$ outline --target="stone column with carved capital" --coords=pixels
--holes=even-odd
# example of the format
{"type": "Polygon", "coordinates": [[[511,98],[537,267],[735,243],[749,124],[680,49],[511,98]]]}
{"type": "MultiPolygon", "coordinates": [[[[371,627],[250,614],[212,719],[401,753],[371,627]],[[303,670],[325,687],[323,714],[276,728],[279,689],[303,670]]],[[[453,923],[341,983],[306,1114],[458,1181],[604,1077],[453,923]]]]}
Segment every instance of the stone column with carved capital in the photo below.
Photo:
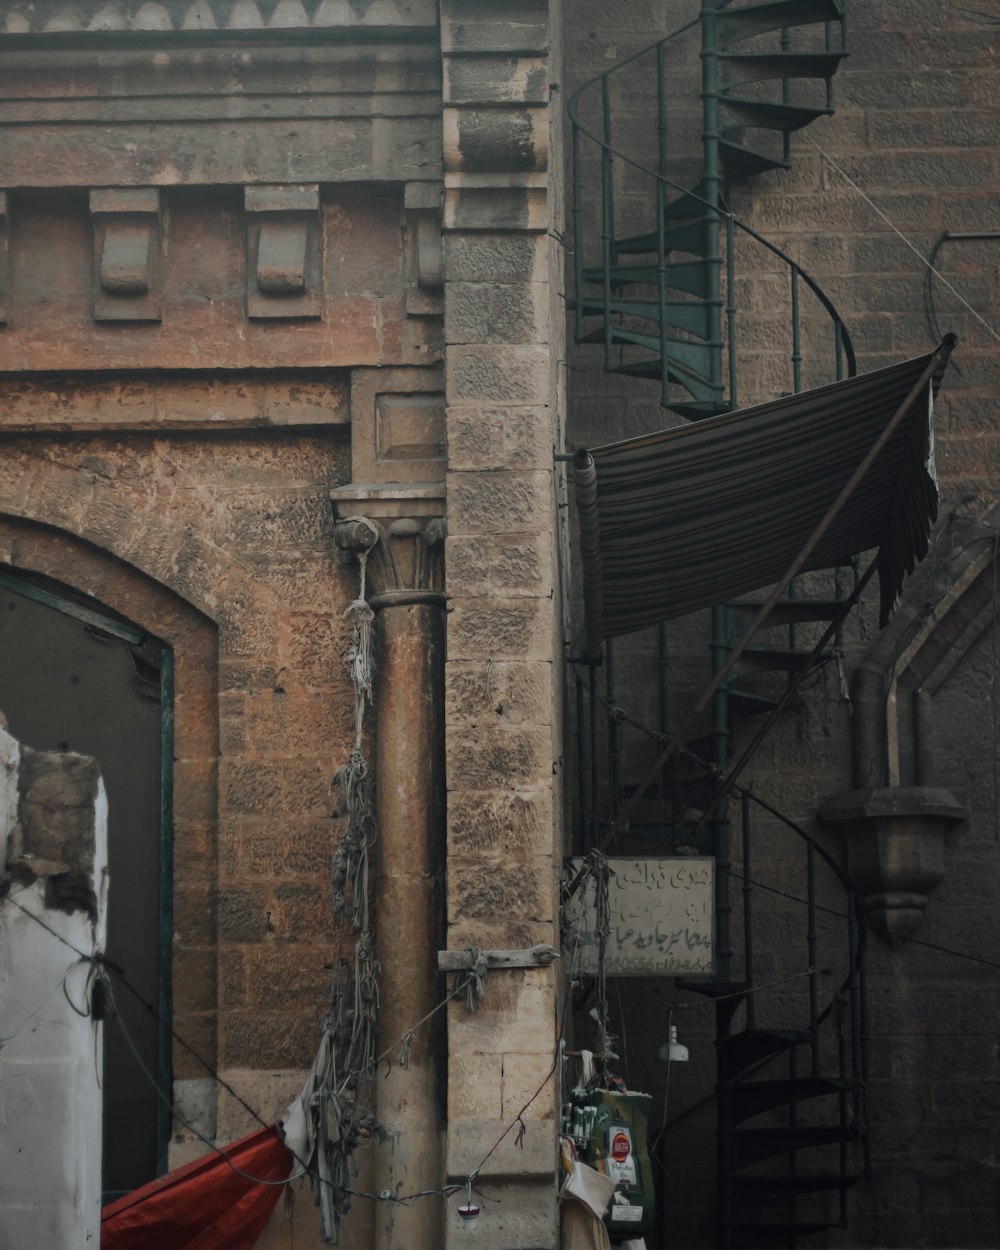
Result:
{"type": "MultiPolygon", "coordinates": [[[[396,1062],[400,1041],[442,998],[445,984],[437,971],[437,951],[443,944],[444,812],[444,595],[443,591],[444,503],[442,487],[346,487],[331,492],[338,521],[334,540],[347,560],[365,554],[366,594],[376,613],[375,767],[377,829],[374,904],[377,955],[381,965],[378,1053],[391,1048],[391,1067],[377,1078],[376,1114],[388,1138],[376,1147],[375,1190],[399,1197],[440,1188],[444,1184],[443,1012],[414,1031],[407,1068],[396,1062]]],[[[376,1247],[380,1250],[442,1246],[442,1201],[430,1197],[410,1205],[376,1203],[376,1247]]]]}

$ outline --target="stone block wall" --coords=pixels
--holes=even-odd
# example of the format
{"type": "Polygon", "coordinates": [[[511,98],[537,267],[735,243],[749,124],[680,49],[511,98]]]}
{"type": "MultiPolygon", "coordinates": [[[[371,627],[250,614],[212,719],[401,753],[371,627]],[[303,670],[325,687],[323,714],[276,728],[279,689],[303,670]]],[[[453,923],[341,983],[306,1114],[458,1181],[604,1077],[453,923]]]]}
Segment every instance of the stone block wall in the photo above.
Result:
{"type": "MultiPolygon", "coordinates": [[[[449,602],[446,695],[448,814],[448,946],[518,949],[553,940],[560,781],[559,577],[552,452],[559,438],[562,319],[558,248],[550,233],[561,212],[558,158],[559,18],[557,5],[513,0],[497,9],[448,0],[442,6],[445,169],[444,237],[448,530],[446,573],[449,602]]],[[[477,1226],[462,1238],[496,1249],[553,1244],[555,1233],[555,1060],[558,978],[554,968],[499,971],[489,974],[485,999],[473,1016],[460,1001],[450,1006],[448,1038],[448,1176],[459,1181],[482,1163],[482,1185],[501,1205],[486,1204],[477,1226]],[[521,1149],[510,1131],[494,1152],[490,1150],[522,1109],[526,1131],[521,1149]]],[[[447,1245],[460,1232],[450,1216],[447,1245]]]]}
{"type": "MultiPolygon", "coordinates": [[[[934,0],[889,6],[864,1],[848,5],[850,54],[834,79],[834,114],[793,137],[791,170],[770,172],[731,192],[732,209],[814,275],[845,317],[863,371],[926,352],[950,329],[961,339],[936,408],[935,447],[944,513],[985,515],[1000,493],[995,458],[999,341],[936,277],[928,294],[925,266],[892,227],[898,228],[925,258],[938,245],[934,263],[996,333],[1000,239],[942,239],[943,232],[999,231],[994,95],[998,28],[990,12],[934,0]],[[853,189],[814,142],[858,185],[853,189]]],[[[989,1093],[972,1109],[967,1093],[979,1081],[988,1092],[996,1070],[993,969],[960,956],[998,961],[989,844],[994,835],[992,632],[961,663],[943,703],[937,746],[940,784],[969,797],[972,821],[945,846],[946,872],[914,941],[894,952],[873,936],[869,944],[874,1184],[852,1191],[850,1228],[828,1236],[827,1245],[956,1247],[994,1244],[997,1212],[982,1197],[994,1188],[983,1176],[993,1137],[989,1093]],[[919,945],[920,938],[959,955],[919,945]]],[[[844,673],[833,662],[786,710],[746,776],[758,793],[811,831],[836,858],[844,855],[840,833],[815,819],[820,800],[851,785],[851,711],[844,678],[879,633],[874,595],[867,595],[843,631],[844,673]]],[[[665,1137],[664,1204],[671,1245],[695,1247],[710,1241],[714,1202],[712,1011],[692,1008],[674,1014],[692,1062],[671,1072],[668,1117],[685,1116],[665,1137]]],[[[660,408],[654,384],[602,373],[598,345],[570,349],[569,442],[594,444],[662,428],[679,420],[660,408]]],[[[574,87],[682,24],[697,6],[675,6],[667,16],[639,2],[600,12],[583,6],[567,34],[567,79],[574,87]]],[[[773,311],[787,294],[785,278],[753,255],[745,254],[736,278],[748,308],[739,325],[741,400],[765,398],[789,386],[768,363],[781,319],[773,311]]],[[[652,1056],[665,1037],[668,1007],[693,995],[621,981],[622,1008],[612,1013],[612,1030],[622,1037],[631,1084],[664,1099],[664,1072],[652,1056]]],[[[760,980],[781,979],[806,967],[801,907],[761,890],[756,897],[755,959],[760,980]]],[[[616,703],[648,725],[657,724],[655,634],[616,642],[616,703]]],[[[795,837],[761,812],[753,816],[754,877],[763,886],[803,898],[804,874],[795,837]]],[[[669,626],[670,720],[675,725],[709,673],[707,620],[669,626]]],[[[650,143],[651,103],[637,71],[613,87],[612,107],[639,144],[650,143]]],[[[838,920],[827,915],[820,925],[822,996],[830,994],[846,968],[838,920]]],[[[764,1021],[794,1023],[795,985],[762,997],[764,1021]]],[[[624,726],[626,781],[638,775],[650,749],[642,735],[624,726]]],[[[651,230],[654,217],[630,196],[637,185],[622,171],[623,211],[651,230]]],[[[844,910],[840,886],[820,873],[819,902],[835,911],[844,910]]],[[[698,91],[694,60],[677,70],[678,91],[698,91]]],[[[736,726],[733,749],[746,744],[759,721],[736,726]]],[[[803,342],[807,358],[819,327],[807,317],[803,342]]],[[[733,859],[741,854],[738,803],[734,818],[733,859]]],[[[732,922],[735,935],[743,924],[737,885],[732,922]]],[[[762,645],[787,646],[786,631],[776,630],[762,645]]],[[[592,182],[584,196],[592,212],[600,187],[592,182]]],[[[683,124],[685,104],[672,100],[671,107],[683,124]]],[[[799,647],[810,646],[810,632],[799,630],[799,647]]],[[[825,594],[825,582],[802,591],[825,594]]],[[[738,950],[731,973],[742,973],[738,950]]]]}
{"type": "MultiPolygon", "coordinates": [[[[209,1139],[231,1140],[255,1126],[251,1114],[208,1076],[202,1058],[267,1122],[297,1094],[314,1055],[334,964],[353,944],[331,912],[329,867],[342,825],[332,779],[354,746],[353,697],[345,662],[351,633],[342,613],[358,592],[357,572],[336,559],[330,491],[366,473],[422,482],[438,471],[443,444],[440,271],[441,89],[436,7],[420,2],[299,5],[79,5],[57,15],[14,3],[0,6],[4,37],[0,121],[4,153],[0,215],[0,563],[53,579],[138,623],[173,649],[175,666],[173,1023],[180,1039],[173,1051],[174,1096],[179,1112],[209,1139]]],[[[318,1244],[311,1193],[304,1189],[289,1226],[279,1209],[267,1245],[318,1244]]],[[[372,1204],[359,1200],[348,1223],[346,1245],[372,1244],[372,1204]]],[[[176,1122],[170,1150],[174,1165],[204,1152],[204,1146],[176,1122]]],[[[357,1184],[367,1190],[367,1155],[357,1184]]]]}

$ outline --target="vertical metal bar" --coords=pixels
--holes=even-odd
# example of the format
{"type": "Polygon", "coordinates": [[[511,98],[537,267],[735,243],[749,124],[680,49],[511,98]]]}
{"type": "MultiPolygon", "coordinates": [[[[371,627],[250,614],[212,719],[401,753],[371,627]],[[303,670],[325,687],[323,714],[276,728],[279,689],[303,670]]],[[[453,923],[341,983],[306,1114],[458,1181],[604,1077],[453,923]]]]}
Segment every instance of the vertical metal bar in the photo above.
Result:
{"type": "Polygon", "coordinates": [[[836,379],[838,381],[843,380],[844,366],[843,333],[843,324],[839,319],[834,322],[835,328],[835,357],[836,379]]]}
{"type": "Polygon", "coordinates": [[[807,952],[809,976],[811,1075],[815,1077],[819,1075],[820,1067],[819,1039],[818,980],[817,957],[815,848],[812,842],[807,842],[807,952]]]}
{"type": "Polygon", "coordinates": [[[722,176],[719,151],[721,75],[720,71],[718,15],[725,0],[704,0],[701,14],[702,26],[703,171],[703,194],[710,207],[706,211],[703,255],[707,278],[705,303],[707,318],[707,344],[713,349],[709,355],[709,382],[720,396],[722,391],[721,338],[721,259],[719,241],[719,207],[722,176]]]}
{"type": "Polygon", "coordinates": [[[802,360],[799,300],[799,271],[798,266],[793,264],[791,268],[791,302],[793,345],[792,357],[793,379],[793,391],[798,394],[802,389],[801,364],[802,360]]]}
{"type": "Polygon", "coordinates": [[[730,820],[718,822],[714,848],[715,857],[716,893],[715,905],[716,917],[715,942],[716,957],[714,979],[725,984],[730,981],[732,957],[731,928],[731,914],[732,910],[730,890],[732,829],[730,820]]]}
{"type": "Polygon", "coordinates": [[[589,729],[591,774],[590,779],[590,802],[588,851],[597,843],[597,810],[598,784],[596,762],[596,667],[592,662],[589,669],[589,690],[590,716],[589,729]]]}
{"type": "Polygon", "coordinates": [[[582,178],[581,159],[581,138],[579,128],[574,121],[572,129],[572,211],[575,314],[575,337],[578,342],[583,336],[584,304],[585,299],[582,178]]]}
{"type": "MultiPolygon", "coordinates": [[[[846,1088],[842,1088],[838,1093],[838,1118],[843,1137],[839,1144],[839,1176],[843,1182],[848,1175],[848,1146],[846,1134],[849,1125],[848,1114],[848,1101],[846,1088]]],[[[838,1077],[843,1084],[847,1077],[846,1047],[844,1040],[844,1024],[842,1012],[837,1014],[837,1022],[838,1077]]],[[[842,1228],[847,1226],[847,1201],[846,1186],[842,1184],[839,1190],[839,1221],[842,1228]]]]}
{"type": "Polygon", "coordinates": [[[737,314],[735,291],[735,223],[731,214],[727,214],[726,223],[727,325],[727,337],[729,389],[729,410],[734,411],[738,408],[737,385],[736,318],[737,314]]]}
{"type": "MultiPolygon", "coordinates": [[[[159,957],[157,1006],[159,1019],[157,1037],[157,1086],[162,1091],[170,1095],[172,1088],[171,1023],[172,1016],[173,871],[173,770],[174,748],[174,655],[169,648],[163,647],[161,654],[160,683],[160,760],[159,907],[159,957]]],[[[172,1126],[172,1115],[162,1098],[157,1103],[157,1171],[161,1176],[168,1171],[168,1150],[172,1126]]]]}
{"type": "MultiPolygon", "coordinates": [[[[834,597],[839,602],[845,598],[844,587],[843,566],[837,565],[834,572],[834,597]]],[[[838,624],[835,636],[835,646],[838,651],[843,650],[843,623],[838,624]]]]}
{"type": "Polygon", "coordinates": [[[657,274],[661,377],[661,404],[666,405],[669,401],[669,372],[667,361],[666,268],[666,194],[667,150],[666,59],[665,45],[662,41],[656,48],[657,72],[657,96],[658,178],[656,189],[657,249],[657,274]]]}
{"type": "Polygon", "coordinates": [[[591,765],[587,757],[587,749],[585,727],[585,699],[580,667],[576,666],[574,671],[576,702],[576,741],[578,766],[577,771],[577,801],[578,809],[577,832],[580,847],[584,846],[587,826],[587,812],[588,776],[591,765]]]}
{"type": "Polygon", "coordinates": [[[665,80],[666,76],[666,45],[661,41],[657,46],[657,121],[658,143],[658,171],[661,178],[665,178],[667,174],[667,134],[668,130],[667,119],[666,88],[665,80]]]}
{"type": "Polygon", "coordinates": [[[752,894],[750,834],[750,795],[745,790],[742,794],[743,873],[743,887],[745,967],[744,979],[747,991],[746,1002],[746,1026],[748,1032],[753,1029],[755,1012],[752,937],[752,894]]]}
{"type": "MultiPolygon", "coordinates": [[[[789,1103],[788,1112],[788,1125],[792,1142],[787,1157],[787,1175],[793,1179],[797,1174],[797,1151],[794,1144],[794,1133],[798,1125],[798,1102],[793,1098],[789,1103]]],[[[798,1199],[793,1188],[789,1193],[787,1210],[789,1226],[794,1226],[797,1221],[798,1207],[798,1199]]],[[[793,1082],[797,1080],[798,1070],[796,1047],[792,1047],[789,1052],[789,1079],[793,1082]]],[[[794,1231],[789,1231],[787,1243],[788,1250],[796,1250],[796,1240],[794,1231]]]]}
{"type": "MultiPolygon", "coordinates": [[[[781,29],[780,46],[782,53],[787,54],[791,48],[791,39],[789,27],[785,27],[781,29]]],[[[790,78],[786,75],[782,79],[782,102],[787,105],[791,102],[790,78]]],[[[783,138],[782,153],[783,159],[786,164],[790,161],[790,136],[788,132],[783,132],[783,138]]]]}
{"type": "Polygon", "coordinates": [[[866,968],[864,957],[864,920],[861,914],[861,897],[855,890],[850,895],[849,919],[852,927],[850,945],[855,957],[852,963],[852,982],[850,991],[852,1032],[851,1038],[853,1075],[858,1082],[858,1091],[855,1097],[855,1111],[862,1128],[864,1171],[865,1179],[870,1181],[872,1174],[871,1142],[869,1131],[867,1042],[870,1030],[868,1014],[866,968]]]}
{"type": "Polygon", "coordinates": [[[620,726],[615,714],[615,690],[613,642],[609,639],[605,645],[605,689],[607,704],[607,738],[609,802],[613,809],[616,805],[620,790],[619,756],[620,750],[620,726]]]}
{"type": "Polygon", "coordinates": [[[611,118],[608,74],[602,77],[602,107],[603,129],[602,164],[602,235],[603,297],[605,369],[610,370],[612,366],[611,281],[611,269],[613,258],[613,165],[611,153],[611,118]]]}
{"type": "MultiPolygon", "coordinates": [[[[792,326],[793,344],[791,361],[793,374],[793,391],[798,394],[802,389],[802,380],[801,365],[802,359],[799,291],[799,268],[793,264],[790,270],[792,326]]],[[[789,650],[794,651],[797,645],[797,633],[795,623],[791,621],[788,627],[789,650]]],[[[794,580],[788,585],[787,597],[791,602],[798,597],[794,580]]],[[[788,678],[789,684],[794,678],[790,672],[788,678]]]]}
{"type": "Polygon", "coordinates": [[[655,207],[657,222],[657,286],[659,343],[661,378],[661,404],[666,405],[669,401],[669,374],[667,349],[668,341],[667,306],[667,268],[666,185],[662,179],[658,179],[656,184],[655,207]]]}
{"type": "MultiPolygon", "coordinates": [[[[722,683],[712,697],[712,762],[722,775],[729,765],[729,700],[728,687],[722,683]]],[[[729,646],[729,609],[723,605],[716,605],[711,612],[711,657],[713,673],[727,661],[729,646]]],[[[710,825],[711,851],[717,856],[721,847],[727,854],[731,836],[727,803],[724,798],[714,809],[710,825]]],[[[718,872],[715,876],[715,906],[717,915],[727,916],[730,905],[730,885],[728,875],[718,872]]]]}
{"type": "MultiPolygon", "coordinates": [[[[802,360],[799,291],[799,271],[797,266],[793,264],[790,270],[792,326],[793,342],[791,361],[793,374],[793,391],[798,394],[802,389],[801,364],[802,360]]],[[[796,624],[790,623],[788,627],[789,650],[795,651],[797,643],[796,624]]],[[[789,584],[787,594],[788,599],[794,601],[796,597],[796,590],[794,581],[789,584]]],[[[789,673],[789,682],[794,679],[789,673]]]]}
{"type": "Polygon", "coordinates": [[[660,733],[665,736],[669,731],[669,674],[670,664],[669,659],[667,627],[665,622],[661,622],[658,626],[657,640],[658,650],[658,662],[659,696],[658,704],[660,733]]]}
{"type": "Polygon", "coordinates": [[[731,1178],[733,1170],[731,1166],[733,1118],[731,1088],[732,1078],[722,1065],[723,1042],[729,1034],[729,1017],[726,1004],[715,1002],[717,1066],[718,1130],[716,1134],[717,1156],[716,1179],[717,1205],[716,1218],[716,1250],[729,1250],[732,1243],[733,1233],[728,1218],[731,1212],[731,1178]]]}

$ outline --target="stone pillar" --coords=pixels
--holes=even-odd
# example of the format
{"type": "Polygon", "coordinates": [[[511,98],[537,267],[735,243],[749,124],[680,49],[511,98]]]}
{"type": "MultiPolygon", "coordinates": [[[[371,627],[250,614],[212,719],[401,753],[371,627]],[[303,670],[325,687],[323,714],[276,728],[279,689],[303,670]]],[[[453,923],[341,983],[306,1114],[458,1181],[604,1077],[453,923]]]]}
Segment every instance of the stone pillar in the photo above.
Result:
{"type": "MultiPolygon", "coordinates": [[[[448,514],[447,579],[449,596],[446,719],[448,798],[448,949],[517,949],[558,941],[558,865],[562,855],[561,599],[559,538],[564,510],[556,508],[562,484],[551,455],[562,439],[564,336],[561,162],[560,120],[564,107],[559,58],[561,21],[559,0],[513,0],[501,9],[465,0],[442,0],[440,7],[444,102],[444,307],[448,514]]],[[[557,967],[491,971],[485,998],[473,1014],[459,1001],[448,1007],[448,1178],[459,1184],[482,1164],[478,1185],[490,1198],[475,1225],[463,1228],[451,1202],[443,1246],[497,1250],[552,1246],[557,1242],[557,1082],[552,1078],[560,994],[557,967]],[[524,1133],[506,1132],[524,1107],[524,1133]]]]}
{"type": "MultiPolygon", "coordinates": [[[[398,1064],[399,1040],[441,1000],[445,987],[437,969],[437,951],[442,946],[444,849],[444,732],[443,709],[444,627],[442,500],[430,494],[435,489],[398,487],[370,488],[362,501],[353,487],[334,492],[341,513],[364,513],[365,520],[341,520],[336,531],[337,546],[349,553],[367,552],[367,593],[376,614],[375,695],[376,733],[375,763],[377,832],[373,891],[377,956],[381,966],[377,1051],[390,1050],[391,1068],[379,1070],[376,1082],[376,1115],[388,1138],[376,1146],[374,1189],[400,1196],[442,1187],[444,1013],[414,1031],[408,1068],[398,1064]]],[[[389,1202],[376,1204],[376,1250],[415,1250],[442,1245],[442,1199],[426,1198],[407,1206],[389,1202]]]]}

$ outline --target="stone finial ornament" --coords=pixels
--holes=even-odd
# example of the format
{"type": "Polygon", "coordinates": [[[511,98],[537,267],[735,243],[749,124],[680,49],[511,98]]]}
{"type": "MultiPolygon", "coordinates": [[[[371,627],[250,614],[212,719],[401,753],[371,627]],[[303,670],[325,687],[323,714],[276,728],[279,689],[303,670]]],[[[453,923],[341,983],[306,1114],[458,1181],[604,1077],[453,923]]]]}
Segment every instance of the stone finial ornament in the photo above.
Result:
{"type": "Polygon", "coordinates": [[[918,926],[928,903],[928,896],[944,877],[944,842],[946,830],[968,819],[968,811],[945,789],[921,786],[857,790],[840,794],[820,808],[821,819],[839,826],[845,834],[848,875],[861,892],[871,927],[895,946],[910,937],[918,926]]]}

